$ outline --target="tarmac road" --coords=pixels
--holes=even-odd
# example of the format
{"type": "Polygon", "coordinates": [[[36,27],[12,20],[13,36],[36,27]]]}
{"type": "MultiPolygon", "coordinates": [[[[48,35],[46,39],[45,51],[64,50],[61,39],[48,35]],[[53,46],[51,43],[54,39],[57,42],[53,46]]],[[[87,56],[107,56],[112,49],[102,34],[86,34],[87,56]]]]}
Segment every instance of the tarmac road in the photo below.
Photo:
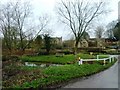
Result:
{"type": "MultiPolygon", "coordinates": [[[[90,76],[86,79],[81,80],[71,83],[70,83],[67,85],[61,88],[118,88],[118,69],[120,72],[120,68],[118,68],[118,65],[120,65],[120,61],[119,61],[117,62],[113,65],[113,66],[106,70],[97,74],[90,76]]],[[[120,57],[119,58],[120,60],[120,57]]],[[[120,85],[120,82],[119,83],[120,85]]]]}

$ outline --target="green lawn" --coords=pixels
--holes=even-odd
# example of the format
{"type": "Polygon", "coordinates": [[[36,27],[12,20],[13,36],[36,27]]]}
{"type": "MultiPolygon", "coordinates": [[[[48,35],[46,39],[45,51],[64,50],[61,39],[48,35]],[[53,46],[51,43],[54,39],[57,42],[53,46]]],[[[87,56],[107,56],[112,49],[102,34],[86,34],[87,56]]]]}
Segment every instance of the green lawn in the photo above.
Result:
{"type": "MultiPolygon", "coordinates": [[[[33,62],[56,63],[64,64],[66,65],[58,66],[52,66],[44,68],[42,68],[39,66],[31,67],[22,65],[21,67],[20,61],[22,63],[20,60],[16,62],[13,59],[13,61],[7,62],[7,64],[3,69],[3,70],[6,74],[10,75],[8,79],[5,78],[4,77],[2,82],[3,88],[21,88],[19,89],[28,88],[36,88],[37,90],[38,86],[40,88],[47,88],[51,86],[55,86],[68,81],[75,78],[79,78],[93,74],[101,71],[113,65],[116,62],[109,63],[109,62],[104,65],[103,66],[103,62],[95,61],[94,63],[90,64],[84,64],[79,66],[74,55],[65,55],[62,57],[57,57],[54,55],[51,55],[47,56],[32,56],[34,57],[26,56],[22,56],[21,59],[22,61],[33,62]],[[66,64],[69,63],[76,61],[75,62],[77,63],[72,64],[66,64]],[[14,61],[14,63],[11,62],[13,62],[14,61]]],[[[87,54],[78,54],[77,57],[78,58],[79,56],[84,59],[96,58],[95,56],[87,54]]],[[[102,57],[104,57],[103,55],[102,57]]]]}
{"type": "Polygon", "coordinates": [[[84,58],[82,59],[88,58],[86,59],[91,58],[95,58],[95,56],[87,54],[78,54],[76,59],[75,55],[71,55],[73,54],[69,55],[65,55],[62,57],[57,57],[54,55],[38,56],[31,56],[33,57],[27,56],[22,56],[20,59],[23,61],[32,62],[36,62],[49,63],[54,63],[63,64],[72,63],[77,62],[75,61],[79,58],[78,57],[84,58]]]}

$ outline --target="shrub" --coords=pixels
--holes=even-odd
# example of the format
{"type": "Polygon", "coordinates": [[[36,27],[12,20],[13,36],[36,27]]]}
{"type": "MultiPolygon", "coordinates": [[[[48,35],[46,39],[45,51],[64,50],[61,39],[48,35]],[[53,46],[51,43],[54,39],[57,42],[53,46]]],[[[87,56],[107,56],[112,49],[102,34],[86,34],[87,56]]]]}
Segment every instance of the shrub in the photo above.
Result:
{"type": "Polygon", "coordinates": [[[59,53],[64,53],[65,55],[70,54],[74,54],[74,52],[69,50],[63,50],[58,52],[59,53]]]}
{"type": "Polygon", "coordinates": [[[102,48],[90,48],[89,47],[88,52],[101,52],[102,50],[102,48]]]}
{"type": "Polygon", "coordinates": [[[45,51],[40,51],[39,50],[38,55],[47,55],[49,54],[45,51]]]}
{"type": "Polygon", "coordinates": [[[2,61],[14,60],[15,61],[19,60],[19,57],[16,55],[11,55],[13,56],[7,55],[2,55],[2,61]]]}

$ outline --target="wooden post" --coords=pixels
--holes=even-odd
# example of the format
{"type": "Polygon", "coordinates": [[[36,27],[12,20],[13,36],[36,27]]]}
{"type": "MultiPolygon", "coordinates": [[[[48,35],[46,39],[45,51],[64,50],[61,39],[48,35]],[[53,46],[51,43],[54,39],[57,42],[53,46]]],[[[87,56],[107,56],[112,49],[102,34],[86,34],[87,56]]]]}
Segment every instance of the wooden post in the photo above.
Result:
{"type": "Polygon", "coordinates": [[[97,62],[99,58],[99,55],[97,55],[97,62]]]}
{"type": "Polygon", "coordinates": [[[81,65],[83,64],[83,62],[81,58],[79,56],[79,60],[78,64],[81,65]]]}
{"type": "Polygon", "coordinates": [[[113,63],[114,61],[114,56],[113,58],[113,63]]]}
{"type": "Polygon", "coordinates": [[[82,58],[81,60],[79,60],[78,64],[81,65],[83,64],[82,58]]]}
{"type": "Polygon", "coordinates": [[[78,64],[79,66],[81,64],[79,59],[78,64]]]}
{"type": "Polygon", "coordinates": [[[104,60],[104,66],[105,64],[105,58],[104,60]]]}
{"type": "Polygon", "coordinates": [[[113,57],[111,57],[111,61],[113,62],[113,57]]]}
{"type": "Polygon", "coordinates": [[[109,61],[111,64],[111,57],[109,55],[109,61]]]}

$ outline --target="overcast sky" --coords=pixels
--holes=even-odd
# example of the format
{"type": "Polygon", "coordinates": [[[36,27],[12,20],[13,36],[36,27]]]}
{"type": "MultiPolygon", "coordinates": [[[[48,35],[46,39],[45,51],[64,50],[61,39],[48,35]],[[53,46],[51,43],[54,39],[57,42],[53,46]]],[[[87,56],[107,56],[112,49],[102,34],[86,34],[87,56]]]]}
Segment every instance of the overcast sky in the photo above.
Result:
{"type": "MultiPolygon", "coordinates": [[[[60,1],[61,0],[30,0],[31,3],[33,8],[34,17],[36,17],[36,18],[41,15],[46,14],[46,13],[51,16],[52,22],[51,26],[50,24],[50,29],[52,29],[54,33],[53,34],[54,36],[61,37],[62,35],[63,39],[67,39],[68,36],[69,38],[71,32],[68,32],[68,30],[66,30],[66,27],[61,25],[60,26],[60,22],[58,22],[58,20],[56,16],[55,7],[56,3],[60,1]]],[[[105,2],[109,2],[108,6],[110,10],[111,10],[113,11],[104,17],[103,16],[103,20],[99,21],[100,24],[106,25],[110,22],[117,19],[118,17],[118,1],[120,0],[108,0],[105,2]]],[[[93,0],[95,1],[99,1],[100,0],[93,0]]],[[[3,2],[7,1],[9,0],[6,0],[3,2]]],[[[16,0],[11,0],[14,1],[16,0]]],[[[22,0],[24,1],[26,0],[22,0]]],[[[94,1],[92,0],[90,0],[92,1],[94,1]]]]}
{"type": "MultiPolygon", "coordinates": [[[[64,38],[62,39],[66,39],[69,35],[70,37],[70,33],[72,33],[67,31],[69,30],[66,30],[65,26],[61,27],[63,26],[60,27],[59,25],[60,25],[58,21],[57,23],[57,21],[54,17],[56,17],[55,8],[56,3],[60,1],[61,0],[33,0],[32,3],[34,8],[34,12],[36,15],[40,15],[42,13],[47,13],[53,17],[51,18],[54,18],[55,22],[54,20],[53,26],[52,28],[55,33],[53,34],[56,36],[61,36],[64,38]]],[[[108,7],[111,11],[111,13],[110,13],[101,19],[103,19],[104,20],[100,20],[99,23],[103,25],[106,25],[110,22],[117,19],[118,17],[118,1],[120,0],[106,0],[104,1],[109,2],[108,7]]],[[[96,2],[100,0],[91,0],[92,2],[95,1],[96,1],[96,2]]],[[[93,36],[92,34],[91,36],[93,36]]]]}

